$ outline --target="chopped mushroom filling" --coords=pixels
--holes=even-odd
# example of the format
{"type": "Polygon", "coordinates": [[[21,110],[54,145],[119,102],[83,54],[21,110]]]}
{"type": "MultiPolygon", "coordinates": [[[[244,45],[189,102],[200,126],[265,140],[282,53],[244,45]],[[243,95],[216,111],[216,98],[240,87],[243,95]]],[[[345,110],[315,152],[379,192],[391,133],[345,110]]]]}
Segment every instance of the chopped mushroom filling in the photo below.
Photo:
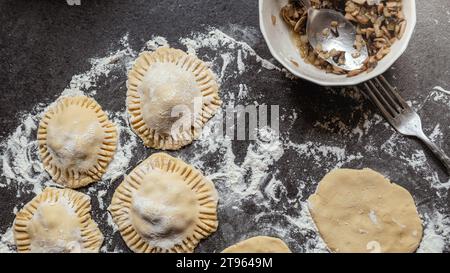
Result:
{"type": "MultiPolygon", "coordinates": [[[[334,9],[343,13],[347,19],[355,25],[357,33],[354,47],[356,51],[351,53],[352,58],[357,58],[361,56],[360,52],[363,47],[367,45],[368,57],[365,61],[363,67],[357,70],[347,71],[329,63],[323,59],[332,58],[336,63],[340,65],[345,63],[345,52],[336,50],[327,51],[323,51],[320,44],[314,49],[308,41],[306,33],[307,10],[299,0],[290,0],[288,4],[281,9],[281,15],[284,20],[292,29],[295,34],[296,40],[296,45],[299,49],[301,57],[308,63],[313,65],[320,69],[324,70],[328,73],[351,76],[355,76],[365,71],[369,72],[375,68],[378,62],[388,54],[393,43],[397,40],[401,39],[406,29],[406,22],[402,7],[402,0],[311,0],[312,6],[317,9],[334,9]]],[[[338,32],[338,22],[332,21],[329,28],[325,28],[322,32],[323,36],[336,35],[338,32]]]]}

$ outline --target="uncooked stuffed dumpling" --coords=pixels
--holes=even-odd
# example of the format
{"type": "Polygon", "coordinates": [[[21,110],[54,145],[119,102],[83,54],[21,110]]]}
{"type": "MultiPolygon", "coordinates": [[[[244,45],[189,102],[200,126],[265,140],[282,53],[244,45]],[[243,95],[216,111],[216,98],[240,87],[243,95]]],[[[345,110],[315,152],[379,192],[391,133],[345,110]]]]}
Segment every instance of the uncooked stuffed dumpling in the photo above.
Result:
{"type": "Polygon", "coordinates": [[[218,87],[214,75],[204,62],[195,57],[177,49],[169,48],[159,48],[153,52],[144,52],[140,54],[128,76],[127,106],[131,116],[130,121],[132,128],[140,137],[146,146],[158,149],[175,150],[189,144],[199,135],[204,124],[215,114],[221,103],[218,93],[218,87]]]}
{"type": "Polygon", "coordinates": [[[89,196],[70,189],[46,188],[42,193],[37,196],[28,203],[17,213],[14,225],[14,235],[18,252],[59,253],[75,253],[98,252],[103,242],[103,236],[97,225],[92,219],[90,215],[91,208],[89,196]]]}
{"type": "Polygon", "coordinates": [[[117,139],[117,134],[115,125],[111,122],[95,100],[84,96],[78,96],[76,97],[67,97],[63,98],[59,101],[45,113],[39,125],[38,134],[39,150],[41,159],[45,168],[55,182],[70,188],[79,188],[101,179],[109,163],[113,158],[115,152],[117,139]]]}
{"type": "Polygon", "coordinates": [[[131,250],[135,252],[192,252],[200,240],[208,236],[216,230],[218,224],[217,219],[217,193],[213,183],[206,178],[196,169],[180,160],[163,153],[157,153],[142,162],[128,175],[115,191],[109,210],[124,240],[131,250]]]}

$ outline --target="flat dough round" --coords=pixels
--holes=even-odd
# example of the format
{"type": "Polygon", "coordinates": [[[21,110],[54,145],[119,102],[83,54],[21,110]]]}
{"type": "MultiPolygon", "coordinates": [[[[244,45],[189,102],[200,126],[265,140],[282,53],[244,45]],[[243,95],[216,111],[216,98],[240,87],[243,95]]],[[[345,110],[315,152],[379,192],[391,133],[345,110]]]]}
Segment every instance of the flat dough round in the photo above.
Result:
{"type": "Polygon", "coordinates": [[[17,213],[14,225],[14,235],[18,252],[57,253],[75,253],[98,252],[103,242],[103,236],[97,225],[92,219],[90,215],[91,208],[89,196],[70,189],[46,188],[41,194],[37,196],[24,206],[24,208],[17,213]]]}
{"type": "Polygon", "coordinates": [[[117,134],[115,125],[111,122],[95,100],[84,96],[77,96],[64,98],[59,101],[45,113],[39,125],[38,133],[39,151],[44,167],[51,176],[54,181],[67,187],[72,188],[79,188],[101,179],[101,177],[106,171],[107,166],[113,158],[115,152],[117,139],[115,134],[117,134]]]}
{"type": "Polygon", "coordinates": [[[133,129],[140,137],[146,146],[158,149],[175,150],[189,144],[200,135],[202,126],[214,115],[221,104],[218,92],[218,86],[214,75],[207,65],[196,57],[177,49],[162,47],[153,52],[144,52],[140,54],[128,76],[127,108],[130,115],[130,122],[133,129]]]}
{"type": "Polygon", "coordinates": [[[338,169],[332,171],[325,176],[319,184],[315,194],[309,196],[309,208],[313,219],[322,237],[331,251],[336,252],[358,252],[414,252],[420,244],[423,230],[422,223],[411,195],[407,190],[398,185],[392,183],[380,174],[370,169],[357,170],[347,169],[338,169]]]}
{"type": "Polygon", "coordinates": [[[152,155],[137,166],[125,179],[115,191],[109,210],[124,240],[131,250],[142,253],[161,252],[192,252],[200,240],[208,236],[217,229],[217,205],[218,199],[216,190],[212,182],[207,179],[197,170],[180,160],[163,153],[157,153],[152,155]]]}
{"type": "Polygon", "coordinates": [[[242,241],[223,250],[222,253],[291,253],[289,247],[281,240],[277,238],[265,236],[256,236],[242,241]]]}

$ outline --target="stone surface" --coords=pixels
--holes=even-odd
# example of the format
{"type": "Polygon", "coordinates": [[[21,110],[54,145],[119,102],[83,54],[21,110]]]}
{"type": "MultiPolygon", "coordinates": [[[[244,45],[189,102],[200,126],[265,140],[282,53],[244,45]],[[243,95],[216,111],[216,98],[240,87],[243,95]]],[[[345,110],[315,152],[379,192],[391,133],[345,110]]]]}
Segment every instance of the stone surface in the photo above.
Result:
{"type": "MultiPolygon", "coordinates": [[[[203,31],[209,26],[215,27],[236,38],[248,42],[263,58],[271,59],[270,54],[258,29],[257,1],[219,0],[185,1],[168,0],[164,1],[121,1],[81,0],[82,6],[68,6],[64,0],[52,1],[5,0],[0,2],[0,84],[2,92],[0,99],[0,138],[6,138],[19,124],[18,113],[28,112],[38,103],[51,103],[67,85],[73,75],[89,69],[88,59],[95,56],[105,56],[125,33],[129,33],[130,43],[133,48],[138,48],[153,35],[162,35],[172,42],[195,31],[203,31]],[[250,39],[242,32],[237,31],[235,27],[253,29],[256,36],[250,39]]],[[[291,139],[298,143],[312,141],[345,147],[347,154],[356,154],[362,151],[364,144],[369,143],[375,148],[370,152],[365,151],[362,159],[353,161],[344,166],[351,168],[369,167],[381,172],[411,191],[421,210],[435,202],[440,204],[441,212],[448,215],[448,191],[444,190],[444,197],[438,200],[434,191],[430,190],[429,181],[424,177],[428,172],[410,166],[402,159],[387,153],[382,146],[389,138],[397,137],[392,128],[381,123],[361,137],[344,132],[334,123],[326,130],[317,125],[336,117],[348,129],[358,128],[365,119],[373,119],[376,111],[369,102],[360,103],[337,88],[331,90],[300,80],[290,80],[281,73],[268,71],[263,76],[256,76],[251,86],[260,102],[279,105],[286,109],[295,109],[300,115],[291,128],[282,122],[280,126],[282,132],[288,130],[291,139]]],[[[430,134],[438,123],[443,134],[437,138],[437,143],[450,154],[450,106],[435,102],[432,90],[435,85],[450,90],[450,3],[446,0],[431,1],[417,1],[418,11],[418,22],[414,36],[407,51],[386,74],[387,78],[398,87],[404,97],[412,103],[422,117],[426,134],[430,134]]],[[[273,169],[280,173],[282,182],[288,190],[287,198],[295,198],[298,191],[302,191],[302,201],[315,190],[315,186],[331,166],[324,168],[302,159],[299,167],[298,153],[286,152],[273,169]]],[[[242,239],[242,234],[258,235],[258,223],[235,216],[230,212],[219,215],[219,231],[199,246],[199,251],[217,252],[242,239]],[[227,241],[222,239],[231,225],[238,234],[227,241]]],[[[447,181],[448,177],[428,150],[415,139],[406,138],[394,147],[396,154],[410,158],[413,153],[424,150],[429,168],[436,169],[440,181],[447,181]]],[[[16,205],[27,200],[16,200],[16,192],[0,187],[0,235],[10,226],[15,216],[11,212],[16,205]]],[[[101,95],[104,108],[111,110],[124,109],[125,86],[118,81],[118,95],[112,97],[107,94],[101,95]]],[[[274,213],[261,221],[277,221],[277,214],[289,214],[292,209],[289,204],[273,204],[274,213]]],[[[113,236],[113,244],[108,246],[108,250],[128,251],[119,234],[108,230],[106,236],[113,236]]],[[[298,240],[298,244],[291,240],[287,243],[293,251],[304,251],[305,238],[293,228],[291,237],[298,240]]],[[[234,146],[238,162],[242,160],[249,142],[241,142],[234,146]]],[[[249,201],[242,205],[247,214],[251,215],[263,210],[254,202],[249,201]]],[[[94,218],[104,218],[105,211],[95,211],[97,205],[94,198],[94,218]]],[[[151,152],[144,150],[137,158],[142,158],[151,152]]],[[[276,235],[276,231],[267,231],[264,235],[276,235]]],[[[113,190],[107,192],[110,200],[113,190]]],[[[116,180],[114,188],[121,182],[116,180]]]]}

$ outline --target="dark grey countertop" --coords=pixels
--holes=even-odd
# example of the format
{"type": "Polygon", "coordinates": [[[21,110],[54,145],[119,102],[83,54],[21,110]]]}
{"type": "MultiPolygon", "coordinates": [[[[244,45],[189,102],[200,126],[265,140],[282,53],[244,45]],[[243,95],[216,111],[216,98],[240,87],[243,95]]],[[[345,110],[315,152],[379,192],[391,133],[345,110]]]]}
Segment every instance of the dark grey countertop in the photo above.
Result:
{"type": "MultiPolygon", "coordinates": [[[[154,35],[161,35],[174,42],[194,32],[204,32],[210,27],[217,28],[237,39],[246,42],[263,58],[272,59],[258,27],[258,4],[256,0],[248,1],[235,0],[225,1],[214,0],[188,1],[167,0],[163,1],[121,1],[81,0],[81,6],[68,6],[64,0],[44,1],[0,0],[0,82],[2,93],[0,97],[0,139],[5,140],[20,124],[19,114],[30,112],[37,103],[51,103],[69,83],[73,75],[89,69],[89,58],[107,55],[127,32],[131,47],[137,50],[154,35]],[[235,29],[251,29],[252,37],[235,29]]],[[[419,211],[439,210],[442,215],[448,216],[450,200],[446,189],[437,190],[429,185],[431,180],[448,181],[448,177],[428,150],[416,140],[399,136],[382,122],[375,124],[362,135],[347,133],[353,129],[361,127],[366,120],[374,119],[377,112],[369,102],[350,96],[338,88],[328,89],[300,80],[291,80],[282,73],[270,70],[248,76],[252,92],[245,102],[252,103],[256,97],[259,103],[276,104],[287,112],[294,109],[300,116],[289,126],[287,121],[280,121],[281,134],[288,134],[291,141],[299,143],[310,141],[343,147],[348,155],[361,153],[362,158],[346,162],[343,166],[354,168],[370,167],[381,172],[410,191],[419,205],[419,211]],[[427,159],[423,166],[415,166],[408,163],[408,158],[423,150],[427,159]],[[388,152],[385,144],[389,139],[394,144],[388,152]],[[333,122],[333,117],[340,121],[340,125],[333,122]],[[373,149],[364,148],[368,142],[373,149]],[[327,124],[326,128],[319,124],[327,124]]],[[[418,20],[415,33],[406,52],[385,75],[415,107],[423,119],[425,133],[431,134],[439,123],[440,133],[435,139],[446,152],[450,154],[450,99],[436,99],[435,85],[450,91],[450,2],[446,0],[425,1],[417,0],[418,20]]],[[[319,166],[307,157],[302,157],[287,148],[281,159],[270,167],[288,191],[278,202],[271,202],[271,208],[260,207],[257,199],[242,200],[238,205],[242,207],[241,214],[234,214],[224,207],[219,210],[220,227],[218,231],[199,246],[198,251],[218,251],[248,235],[258,234],[259,225],[265,225],[262,233],[277,235],[267,223],[280,221],[283,214],[297,214],[289,201],[298,196],[304,201],[314,190],[317,183],[334,164],[334,159],[324,156],[324,166],[319,166]],[[249,217],[265,211],[264,216],[253,222],[249,217]],[[226,235],[231,226],[236,234],[226,235]]],[[[14,219],[13,208],[31,199],[33,194],[17,196],[15,187],[0,187],[0,235],[9,228],[14,219]]],[[[114,111],[124,109],[125,88],[125,73],[114,83],[119,84],[117,96],[97,92],[107,110],[114,111]]],[[[104,212],[95,212],[97,204],[93,204],[95,217],[107,237],[112,238],[106,250],[128,251],[118,233],[113,234],[111,227],[104,225],[104,212]]],[[[293,251],[304,251],[309,234],[301,233],[296,227],[286,224],[289,231],[286,240],[293,251]]],[[[236,162],[243,162],[250,140],[233,144],[236,162]]],[[[153,152],[142,147],[130,167],[153,152]]],[[[116,180],[108,191],[106,201],[110,200],[113,190],[120,181],[116,180]]],[[[207,169],[214,169],[216,162],[212,159],[207,169]]],[[[446,251],[450,251],[448,237],[446,251]]],[[[0,175],[0,185],[5,179],[0,175]]]]}

